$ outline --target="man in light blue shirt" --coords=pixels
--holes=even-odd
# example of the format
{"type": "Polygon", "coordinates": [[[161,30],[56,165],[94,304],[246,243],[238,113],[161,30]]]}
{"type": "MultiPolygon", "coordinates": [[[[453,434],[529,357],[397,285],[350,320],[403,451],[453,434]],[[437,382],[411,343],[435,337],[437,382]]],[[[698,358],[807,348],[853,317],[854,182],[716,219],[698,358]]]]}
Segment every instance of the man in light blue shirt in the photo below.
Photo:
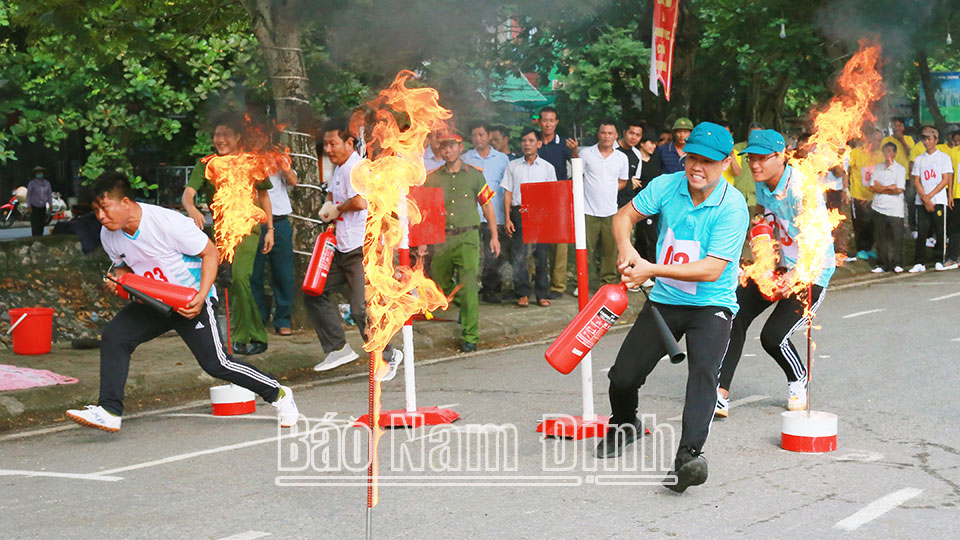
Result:
{"type": "MultiPolygon", "coordinates": [[[[771,299],[762,294],[753,278],[738,287],[736,296],[741,309],[734,320],[729,346],[724,357],[720,378],[715,416],[728,417],[729,388],[743,349],[747,329],[753,320],[770,306],[777,305],[761,330],[760,339],[765,351],[778,362],[788,380],[788,410],[805,410],[807,403],[806,391],[807,377],[806,368],[790,338],[806,319],[803,314],[808,301],[811,314],[815,314],[825,295],[829,281],[835,270],[835,255],[833,243],[829,242],[823,250],[821,271],[809,290],[812,297],[788,292],[794,283],[794,268],[799,256],[800,231],[794,222],[803,209],[798,186],[802,181],[814,182],[818,180],[804,178],[792,167],[786,164],[784,137],[774,130],[758,130],[751,133],[747,146],[741,154],[746,156],[756,183],[756,198],[759,214],[773,229],[779,248],[779,266],[787,269],[780,281],[779,298],[771,299]]],[[[817,211],[822,213],[822,223],[829,223],[826,207],[822,197],[817,202],[817,211]]]]}
{"type": "MultiPolygon", "coordinates": [[[[496,150],[490,144],[490,126],[485,123],[476,123],[471,130],[471,138],[474,148],[464,153],[461,158],[465,163],[480,170],[490,187],[494,190],[493,205],[496,217],[499,236],[501,240],[509,238],[503,230],[505,219],[503,197],[504,191],[501,182],[510,159],[503,153],[496,150]]],[[[480,293],[481,299],[489,303],[500,303],[501,281],[499,269],[506,260],[509,249],[502,249],[499,255],[485,253],[482,263],[481,278],[482,289],[480,293]]],[[[482,245],[489,245],[490,233],[487,227],[481,226],[482,245]]],[[[483,223],[487,222],[478,208],[483,223]]]]}
{"type": "Polygon", "coordinates": [[[618,265],[622,283],[629,287],[638,287],[649,278],[657,278],[650,298],[622,344],[614,365],[608,373],[611,410],[610,429],[596,450],[599,457],[616,457],[643,429],[637,418],[638,390],[666,352],[666,347],[658,334],[655,307],[675,337],[687,334],[688,372],[681,436],[673,470],[664,483],[669,488],[680,493],[690,486],[702,484],[707,479],[707,463],[701,454],[713,416],[720,363],[728,342],[732,320],[738,309],[736,298],[737,269],[750,216],[743,195],[724,180],[722,174],[732,160],[733,139],[726,129],[714,123],[704,122],[692,129],[684,149],[686,156],[683,170],[655,178],[627,205],[620,209],[613,220],[613,235],[618,248],[618,265]],[[642,259],[631,242],[631,233],[636,223],[654,215],[659,215],[656,263],[642,259]]]}

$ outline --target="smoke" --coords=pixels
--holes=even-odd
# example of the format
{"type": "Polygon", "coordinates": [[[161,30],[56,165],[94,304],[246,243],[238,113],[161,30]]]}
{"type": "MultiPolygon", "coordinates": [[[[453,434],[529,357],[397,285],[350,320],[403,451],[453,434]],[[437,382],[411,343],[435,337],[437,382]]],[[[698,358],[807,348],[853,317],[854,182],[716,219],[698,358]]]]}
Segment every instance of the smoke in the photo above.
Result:
{"type": "Polygon", "coordinates": [[[873,0],[866,2],[859,0],[834,0],[818,11],[816,19],[817,24],[827,38],[845,44],[849,50],[856,50],[858,41],[862,38],[874,38],[883,46],[883,53],[886,58],[896,61],[901,61],[911,58],[914,54],[920,37],[935,22],[937,3],[933,1],[919,2],[915,0],[873,0]]]}

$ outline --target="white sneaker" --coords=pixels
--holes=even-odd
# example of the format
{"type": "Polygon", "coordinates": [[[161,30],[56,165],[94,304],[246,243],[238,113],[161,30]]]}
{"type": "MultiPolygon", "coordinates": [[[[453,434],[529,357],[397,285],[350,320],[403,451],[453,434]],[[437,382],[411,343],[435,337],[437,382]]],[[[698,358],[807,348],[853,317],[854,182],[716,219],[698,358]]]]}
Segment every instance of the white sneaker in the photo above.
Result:
{"type": "Polygon", "coordinates": [[[844,262],[848,263],[857,261],[858,259],[858,258],[854,256],[855,257],[845,257],[844,262]]]}
{"type": "Polygon", "coordinates": [[[942,270],[952,270],[957,269],[960,265],[957,263],[953,261],[945,261],[942,266],[942,270]]]}
{"type": "Polygon", "coordinates": [[[901,273],[905,270],[900,266],[895,266],[893,270],[896,273],[901,273]]]}
{"type": "Polygon", "coordinates": [[[314,366],[314,371],[324,371],[336,368],[359,358],[359,356],[347,343],[342,348],[328,354],[322,362],[314,366]]]}
{"type": "Polygon", "coordinates": [[[934,238],[927,238],[925,244],[927,248],[934,248],[936,245],[936,239],[934,238]]]}
{"type": "Polygon", "coordinates": [[[403,353],[398,349],[394,348],[391,356],[389,359],[385,359],[387,364],[385,368],[381,367],[379,372],[376,374],[375,379],[379,381],[389,381],[394,378],[403,359],[403,353]]]}
{"type": "Polygon", "coordinates": [[[66,416],[75,422],[83,426],[94,428],[109,432],[118,432],[121,426],[121,417],[110,413],[100,406],[88,405],[82,410],[72,409],[66,411],[66,416]]]}
{"type": "Polygon", "coordinates": [[[807,409],[807,378],[805,377],[797,381],[788,382],[788,410],[793,411],[801,411],[807,409]]]}
{"type": "Polygon", "coordinates": [[[715,412],[714,414],[715,418],[724,418],[728,417],[729,413],[729,401],[728,397],[724,397],[718,390],[717,395],[717,403],[715,407],[715,412]]]}
{"type": "Polygon", "coordinates": [[[925,272],[926,270],[925,266],[921,263],[917,263],[907,272],[912,273],[914,273],[925,272]]]}
{"type": "Polygon", "coordinates": [[[294,399],[292,391],[289,387],[280,386],[280,396],[272,405],[278,409],[278,417],[281,427],[288,428],[296,425],[299,417],[298,409],[294,399]]]}
{"type": "Polygon", "coordinates": [[[918,232],[916,231],[911,231],[911,236],[913,240],[916,240],[918,237],[918,232]]]}
{"type": "Polygon", "coordinates": [[[882,267],[878,266],[871,270],[871,273],[884,273],[885,271],[882,267]]]}
{"type": "Polygon", "coordinates": [[[577,288],[575,288],[573,292],[573,296],[575,297],[579,297],[578,293],[579,289],[577,288]]]}
{"type": "Polygon", "coordinates": [[[935,271],[944,271],[945,269],[944,265],[940,262],[936,262],[934,267],[935,271]]]}

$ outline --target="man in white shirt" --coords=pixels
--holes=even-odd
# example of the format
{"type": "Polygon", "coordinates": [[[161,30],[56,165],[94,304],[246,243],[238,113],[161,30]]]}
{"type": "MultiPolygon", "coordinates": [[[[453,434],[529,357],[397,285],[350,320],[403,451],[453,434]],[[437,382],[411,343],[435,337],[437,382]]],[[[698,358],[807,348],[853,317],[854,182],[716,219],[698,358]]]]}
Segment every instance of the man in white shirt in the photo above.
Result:
{"type": "Polygon", "coordinates": [[[298,178],[296,172],[289,167],[270,176],[272,186],[268,191],[273,216],[274,238],[274,247],[267,253],[263,252],[263,240],[266,235],[266,225],[261,225],[262,232],[250,279],[253,296],[264,324],[272,319],[275,332],[279,335],[288,336],[292,334],[291,325],[291,316],[295,286],[292,234],[292,225],[288,217],[292,212],[288,191],[289,187],[297,186],[298,178]],[[264,267],[269,260],[271,275],[272,305],[268,305],[264,293],[264,267]]]}
{"type": "Polygon", "coordinates": [[[909,272],[925,272],[926,240],[932,231],[936,239],[935,252],[936,263],[935,268],[940,271],[948,268],[944,265],[945,253],[945,214],[948,203],[952,204],[953,165],[949,156],[937,148],[939,136],[938,130],[929,124],[921,129],[921,140],[926,152],[916,157],[912,165],[911,178],[917,192],[916,199],[918,234],[915,246],[915,265],[909,272]]]}
{"type": "Polygon", "coordinates": [[[893,271],[899,273],[903,271],[901,264],[902,254],[902,241],[904,230],[904,203],[905,171],[902,165],[896,162],[897,145],[888,141],[882,148],[884,163],[876,165],[871,176],[871,183],[868,187],[875,194],[872,204],[874,215],[874,232],[879,264],[873,269],[874,273],[893,271]]]}
{"type": "MultiPolygon", "coordinates": [[[[503,188],[501,184],[504,174],[510,160],[507,155],[493,148],[491,144],[491,127],[485,123],[476,123],[471,130],[471,138],[474,148],[465,152],[461,157],[463,162],[481,171],[487,183],[494,192],[492,202],[496,217],[499,238],[504,238],[503,227],[504,223],[503,188]]],[[[484,250],[480,250],[484,252],[481,271],[481,285],[480,298],[489,303],[499,304],[501,289],[500,267],[507,261],[506,253],[502,250],[498,257],[484,250]]],[[[481,245],[488,245],[492,236],[487,226],[480,225],[481,245]]],[[[486,220],[481,211],[481,222],[485,224],[486,220]]]]}
{"type": "MultiPolygon", "coordinates": [[[[103,330],[100,351],[100,393],[97,405],[66,411],[67,417],[81,425],[115,433],[120,430],[125,386],[132,352],[141,344],[172,330],[177,332],[205,372],[254,392],[277,407],[281,427],[291,427],[297,424],[298,412],[291,390],[253,366],[232,358],[222,345],[217,324],[217,296],[214,284],[217,272],[219,253],[217,248],[191,218],[172,210],[135,201],[132,189],[126,176],[115,171],[100,175],[91,188],[92,204],[97,218],[103,226],[100,233],[102,245],[115,267],[112,277],[118,279],[130,273],[196,290],[192,300],[172,314],[166,315],[145,304],[134,301],[119,311],[103,330]]],[[[106,282],[107,289],[116,293],[119,289],[111,282],[106,282]]]]}
{"type": "MultiPolygon", "coordinates": [[[[334,121],[324,127],[323,142],[324,152],[335,166],[325,203],[321,209],[320,218],[327,222],[335,220],[336,248],[323,293],[319,296],[304,295],[304,302],[309,319],[327,356],[323,361],[314,366],[315,371],[329,370],[350,362],[359,357],[346,340],[342,318],[336,303],[329,298],[336,289],[344,288],[350,302],[351,314],[363,339],[367,340],[366,330],[368,322],[366,316],[365,279],[363,264],[363,246],[367,213],[367,201],[355,191],[351,183],[351,172],[362,160],[354,149],[355,137],[349,132],[346,121],[334,121]]],[[[389,380],[394,377],[402,356],[401,352],[388,345],[383,352],[383,357],[390,369],[380,380],[389,380]]]]}
{"type": "Polygon", "coordinates": [[[591,275],[597,275],[594,266],[599,251],[599,269],[598,276],[601,284],[620,283],[616,265],[617,247],[613,238],[612,227],[612,218],[617,212],[617,192],[625,186],[629,179],[629,164],[627,156],[613,147],[618,135],[617,129],[613,121],[603,121],[598,129],[598,144],[580,150],[579,155],[583,162],[584,173],[584,195],[588,258],[588,265],[591,275]]]}
{"type": "MultiPolygon", "coordinates": [[[[542,143],[541,133],[533,128],[526,128],[521,137],[521,149],[523,157],[510,162],[503,177],[505,224],[505,233],[511,240],[512,262],[514,281],[514,290],[519,306],[529,306],[530,282],[526,264],[528,250],[523,241],[521,206],[521,185],[528,183],[557,181],[554,166],[537,155],[542,143]]],[[[535,265],[534,293],[540,306],[546,307],[552,305],[549,299],[550,291],[550,279],[548,267],[549,244],[535,244],[533,248],[535,265]]]]}

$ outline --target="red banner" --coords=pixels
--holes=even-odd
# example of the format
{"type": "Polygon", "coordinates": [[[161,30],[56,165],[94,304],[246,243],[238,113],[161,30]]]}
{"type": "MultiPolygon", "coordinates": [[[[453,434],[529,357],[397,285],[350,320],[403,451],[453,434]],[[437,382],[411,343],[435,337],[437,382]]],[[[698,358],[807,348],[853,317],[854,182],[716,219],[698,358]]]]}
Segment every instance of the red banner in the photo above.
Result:
{"type": "Polygon", "coordinates": [[[679,0],[655,0],[653,19],[653,30],[651,48],[650,83],[649,90],[658,96],[657,80],[663,83],[666,101],[670,101],[670,92],[672,72],[672,60],[679,9],[679,0]]]}

